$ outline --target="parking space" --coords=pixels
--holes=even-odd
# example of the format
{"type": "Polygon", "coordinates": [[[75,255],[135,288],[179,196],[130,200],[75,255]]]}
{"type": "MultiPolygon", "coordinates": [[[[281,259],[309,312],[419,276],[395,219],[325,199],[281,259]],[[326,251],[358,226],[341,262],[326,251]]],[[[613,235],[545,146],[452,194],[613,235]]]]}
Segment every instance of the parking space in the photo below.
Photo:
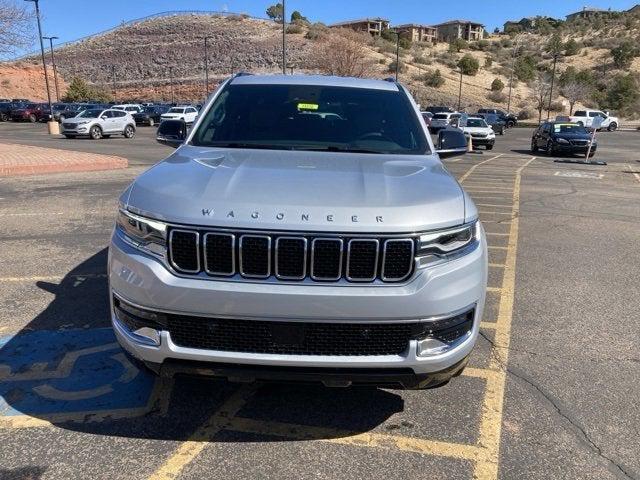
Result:
{"type": "MultiPolygon", "coordinates": [[[[509,130],[492,151],[444,162],[477,203],[489,243],[489,287],[480,338],[468,368],[444,387],[426,392],[363,388],[337,389],[300,385],[241,385],[202,379],[157,380],[128,362],[115,342],[109,323],[106,271],[106,248],[119,194],[142,168],[169,153],[166,148],[153,145],[149,128],[130,141],[112,138],[95,142],[60,140],[64,147],[87,151],[106,151],[127,157],[133,168],[105,173],[79,173],[4,179],[0,185],[0,345],[0,478],[218,478],[424,478],[638,478],[640,471],[639,411],[635,401],[640,395],[636,339],[640,252],[634,248],[640,233],[640,163],[635,162],[640,136],[634,133],[603,134],[599,156],[610,162],[605,168],[554,163],[553,158],[532,156],[527,150],[531,130],[509,130]]],[[[59,140],[15,130],[32,125],[0,125],[0,138],[46,146],[59,140]]]]}

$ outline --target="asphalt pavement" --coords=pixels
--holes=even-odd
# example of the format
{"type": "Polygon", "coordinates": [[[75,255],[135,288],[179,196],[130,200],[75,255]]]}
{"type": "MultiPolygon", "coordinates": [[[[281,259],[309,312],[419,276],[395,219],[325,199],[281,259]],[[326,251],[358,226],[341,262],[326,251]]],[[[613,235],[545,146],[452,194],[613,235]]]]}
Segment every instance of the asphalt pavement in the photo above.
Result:
{"type": "Polygon", "coordinates": [[[132,166],[125,170],[7,178],[0,179],[0,452],[0,479],[240,478],[329,479],[355,478],[444,479],[640,479],[640,378],[637,346],[640,317],[638,313],[640,213],[640,132],[602,132],[597,158],[610,162],[604,167],[565,164],[528,152],[531,129],[513,129],[498,138],[496,148],[444,162],[478,204],[490,246],[490,287],[479,341],[466,372],[442,388],[421,392],[363,388],[341,389],[294,385],[241,386],[221,381],[178,379],[174,382],[158,381],[130,364],[115,343],[109,325],[106,273],[106,250],[120,191],[139,173],[172,151],[153,142],[154,129],[140,128],[135,139],[71,140],[47,136],[45,125],[0,123],[0,141],[125,156],[132,166]]]}

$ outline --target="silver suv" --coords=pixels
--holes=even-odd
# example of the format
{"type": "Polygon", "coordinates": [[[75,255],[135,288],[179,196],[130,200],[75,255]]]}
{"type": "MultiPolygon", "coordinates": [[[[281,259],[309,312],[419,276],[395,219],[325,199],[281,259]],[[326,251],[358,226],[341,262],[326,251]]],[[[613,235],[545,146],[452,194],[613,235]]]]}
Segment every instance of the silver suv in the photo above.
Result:
{"type": "Polygon", "coordinates": [[[467,149],[464,134],[456,128],[441,131],[436,150],[414,101],[403,85],[390,81],[314,76],[239,75],[223,83],[209,101],[193,128],[188,133],[184,121],[167,120],[158,127],[158,141],[178,147],[174,153],[137,178],[123,193],[109,251],[109,278],[113,328],[122,347],[154,372],[169,376],[185,373],[219,376],[238,381],[269,380],[319,381],[330,387],[366,384],[426,389],[444,384],[463,370],[477,337],[485,299],[487,279],[487,246],[475,205],[441,163],[440,157],[461,154],[467,149]]]}
{"type": "Polygon", "coordinates": [[[107,109],[87,109],[72,118],[65,119],[62,123],[62,128],[61,133],[68,138],[74,138],[80,136],[88,136],[93,139],[107,138],[114,134],[121,134],[127,138],[133,138],[135,135],[135,120],[129,113],[121,110],[107,109]]]}

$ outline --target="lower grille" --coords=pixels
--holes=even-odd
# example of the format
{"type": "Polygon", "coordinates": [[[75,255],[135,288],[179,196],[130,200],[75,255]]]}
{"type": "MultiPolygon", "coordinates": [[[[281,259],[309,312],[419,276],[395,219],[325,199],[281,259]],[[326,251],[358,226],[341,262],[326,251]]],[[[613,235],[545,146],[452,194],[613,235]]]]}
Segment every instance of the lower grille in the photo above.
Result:
{"type": "Polygon", "coordinates": [[[283,234],[259,234],[238,232],[234,233],[201,230],[171,229],[169,236],[169,257],[171,265],[178,273],[197,274],[204,272],[210,276],[231,277],[235,275],[253,279],[267,279],[272,276],[280,280],[303,280],[309,277],[315,281],[323,282],[338,281],[344,278],[352,282],[372,282],[378,280],[385,282],[398,282],[407,279],[413,273],[415,238],[344,238],[340,236],[315,237],[311,234],[295,236],[283,234]]]}
{"type": "Polygon", "coordinates": [[[71,123],[63,123],[62,125],[64,129],[70,129],[68,130],[75,129],[76,125],[77,124],[71,123]]]}
{"type": "Polygon", "coordinates": [[[172,341],[182,347],[223,351],[270,354],[340,356],[357,356],[398,355],[405,352],[417,324],[351,324],[280,322],[199,318],[183,316],[169,316],[168,327],[172,341]]]}

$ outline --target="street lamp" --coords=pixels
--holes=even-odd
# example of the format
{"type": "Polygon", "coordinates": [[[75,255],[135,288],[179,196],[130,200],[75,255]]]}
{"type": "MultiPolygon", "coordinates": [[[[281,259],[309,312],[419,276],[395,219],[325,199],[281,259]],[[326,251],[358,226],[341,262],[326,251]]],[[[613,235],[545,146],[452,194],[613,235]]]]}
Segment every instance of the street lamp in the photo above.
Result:
{"type": "Polygon", "coordinates": [[[463,75],[463,71],[461,67],[459,67],[460,69],[460,80],[459,91],[458,104],[457,111],[460,112],[461,110],[461,99],[462,95],[463,75]]]}
{"type": "Polygon", "coordinates": [[[173,78],[173,68],[171,65],[169,68],[168,66],[169,74],[170,85],[171,97],[171,102],[172,104],[175,103],[174,100],[173,78]]]}
{"type": "Polygon", "coordinates": [[[56,101],[60,102],[59,88],[57,76],[57,70],[55,62],[54,52],[53,45],[53,40],[56,40],[60,37],[54,36],[43,36],[43,39],[49,40],[50,44],[50,49],[52,65],[54,75],[54,79],[56,94],[56,101]]]}
{"type": "Polygon", "coordinates": [[[26,2],[34,2],[38,28],[39,39],[41,50],[41,55],[43,66],[45,78],[45,82],[50,115],[49,113],[50,121],[52,118],[52,106],[51,97],[49,89],[49,84],[46,66],[45,56],[41,25],[40,16],[39,4],[39,0],[25,0],[26,2]]]}
{"type": "Polygon", "coordinates": [[[282,71],[283,75],[286,75],[286,17],[286,13],[285,0],[282,0],[282,71]]]}
{"type": "Polygon", "coordinates": [[[204,38],[204,58],[205,80],[205,98],[208,96],[209,92],[209,84],[208,61],[208,40],[214,37],[206,36],[204,38]]]}
{"type": "Polygon", "coordinates": [[[111,64],[112,87],[113,93],[113,98],[115,102],[117,99],[116,80],[116,66],[111,64]]]}

